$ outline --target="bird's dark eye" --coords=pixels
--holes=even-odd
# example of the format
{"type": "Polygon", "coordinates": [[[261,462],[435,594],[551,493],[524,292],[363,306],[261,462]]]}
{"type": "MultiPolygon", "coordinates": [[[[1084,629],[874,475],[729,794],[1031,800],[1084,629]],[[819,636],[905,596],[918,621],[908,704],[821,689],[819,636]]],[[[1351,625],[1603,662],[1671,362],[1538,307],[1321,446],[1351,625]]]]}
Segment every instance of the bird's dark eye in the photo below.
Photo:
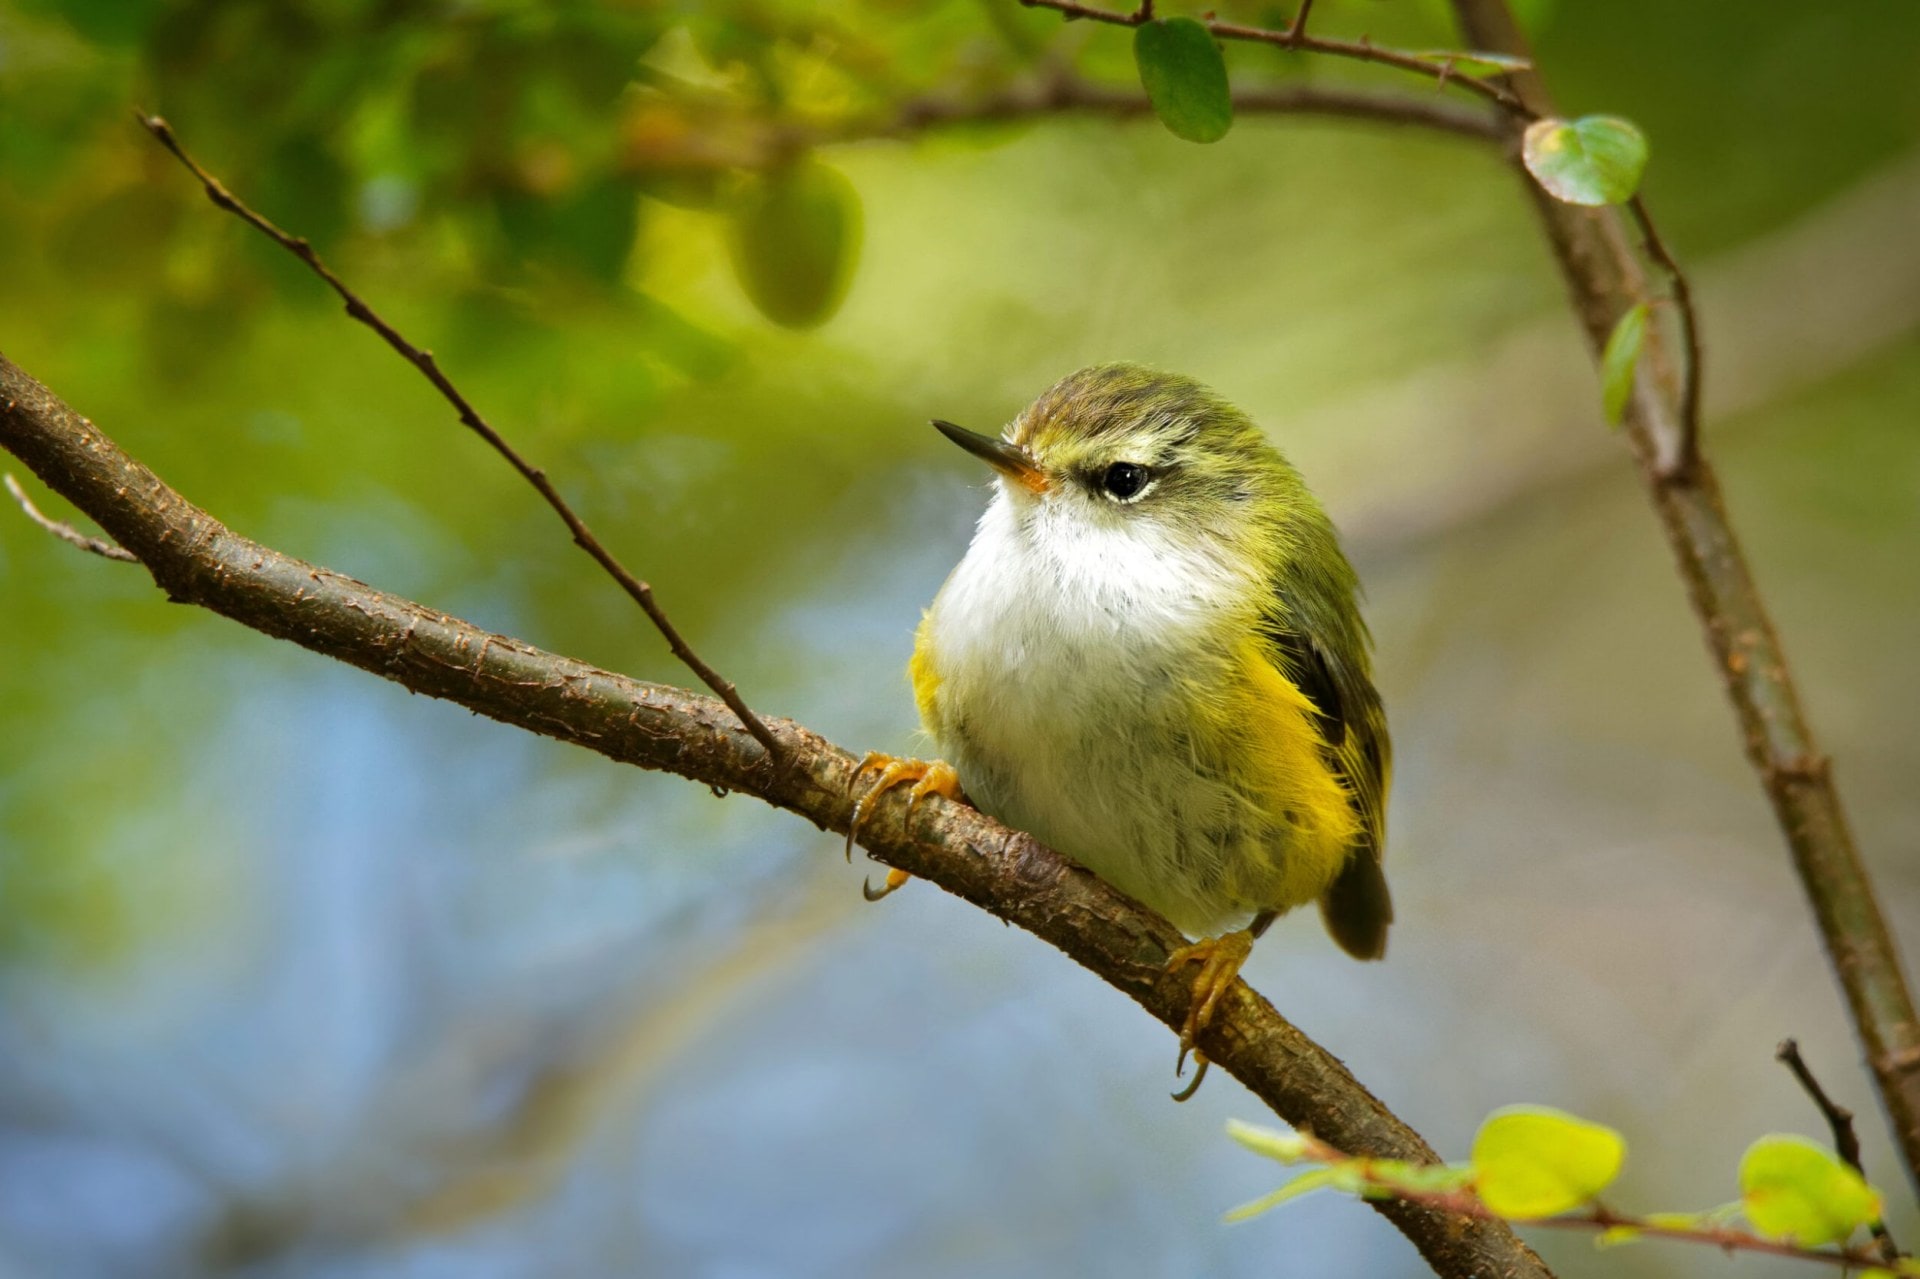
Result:
{"type": "Polygon", "coordinates": [[[1108,495],[1120,500],[1131,499],[1140,493],[1147,483],[1150,473],[1146,466],[1129,462],[1116,462],[1109,466],[1101,476],[1101,486],[1108,495]]]}

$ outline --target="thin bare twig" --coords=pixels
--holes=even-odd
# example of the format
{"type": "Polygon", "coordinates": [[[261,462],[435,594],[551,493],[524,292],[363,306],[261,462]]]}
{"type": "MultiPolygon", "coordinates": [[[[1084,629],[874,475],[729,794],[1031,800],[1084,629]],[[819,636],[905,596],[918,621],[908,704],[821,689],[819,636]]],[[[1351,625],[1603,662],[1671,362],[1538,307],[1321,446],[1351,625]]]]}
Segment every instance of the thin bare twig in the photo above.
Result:
{"type": "MultiPolygon", "coordinates": [[[[1832,1100],[1805,1062],[1795,1038],[1787,1038],[1778,1045],[1775,1059],[1785,1064],[1820,1112],[1830,1128],[1836,1153],[1854,1171],[1865,1177],[1860,1144],[1851,1110],[1832,1100]]],[[[1900,1257],[1900,1251],[1882,1219],[1871,1223],[1870,1229],[1879,1247],[1882,1260],[1890,1263],[1900,1257]]]]}
{"type": "MultiPolygon", "coordinates": [[[[1532,118],[1519,98],[1488,79],[1453,75],[1443,62],[1379,46],[1366,39],[1351,41],[1316,37],[1305,32],[1305,12],[1300,12],[1286,30],[1275,30],[1203,18],[1202,23],[1216,38],[1266,44],[1394,67],[1434,81],[1438,86],[1455,85],[1495,103],[1514,114],[1532,118]]],[[[1140,11],[1118,12],[1070,0],[1018,0],[1024,6],[1052,9],[1068,17],[1128,27],[1141,26],[1147,19],[1140,11]]],[[[1458,58],[1471,61],[1472,53],[1462,52],[1458,58]]]]}
{"type": "Polygon", "coordinates": [[[412,344],[329,269],[305,239],[290,234],[242,202],[186,152],[169,125],[162,117],[135,113],[141,125],[199,181],[211,202],[245,221],[299,259],[343,300],[348,314],[374,331],[396,352],[417,368],[458,413],[460,421],[488,444],[534,487],[567,526],[575,543],[603,568],[641,608],[666,641],[672,653],[727,705],[765,749],[770,762],[778,762],[783,749],[777,737],[747,705],[734,686],[697,655],[654,598],[650,584],[634,575],[604,546],[538,467],[531,464],[490,425],[440,368],[432,353],[412,344]]]}
{"type": "Polygon", "coordinates": [[[41,512],[12,474],[5,474],[0,481],[30,521],[54,536],[92,554],[116,561],[138,563],[137,557],[109,541],[84,534],[69,524],[55,520],[41,512]]]}

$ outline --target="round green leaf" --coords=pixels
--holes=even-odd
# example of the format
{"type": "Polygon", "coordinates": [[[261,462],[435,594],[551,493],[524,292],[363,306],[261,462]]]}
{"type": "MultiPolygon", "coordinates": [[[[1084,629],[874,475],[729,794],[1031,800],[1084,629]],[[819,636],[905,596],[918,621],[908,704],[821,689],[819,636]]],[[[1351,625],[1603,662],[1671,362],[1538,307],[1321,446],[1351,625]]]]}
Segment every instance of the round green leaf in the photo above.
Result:
{"type": "Polygon", "coordinates": [[[1637,303],[1622,314],[1611,333],[1604,349],[1602,359],[1603,405],[1607,421],[1616,424],[1621,422],[1632,391],[1636,369],[1643,345],[1649,309],[1646,303],[1637,303]]]}
{"type": "Polygon", "coordinates": [[[751,301],[768,318],[786,327],[809,328],[824,322],[838,309],[850,280],[860,237],[860,203],[852,184],[838,172],[809,157],[768,175],[750,179],[732,210],[730,243],[736,272],[751,301]]]}
{"type": "Polygon", "coordinates": [[[1623,1137],[1613,1130],[1551,1108],[1518,1106],[1498,1110],[1483,1123],[1474,1140],[1471,1156],[1476,1191],[1488,1210],[1510,1220],[1537,1219],[1565,1212],[1590,1201],[1616,1178],[1625,1157],[1623,1137]]]}
{"type": "Polygon", "coordinates": [[[1232,103],[1223,55],[1212,35],[1201,23],[1187,17],[1148,21],[1135,29],[1134,48],[1140,79],[1156,114],[1173,134],[1190,141],[1209,144],[1225,136],[1232,124],[1232,103]]]}
{"type": "Polygon", "coordinates": [[[1523,160],[1528,171],[1552,197],[1571,204],[1593,206],[1623,203],[1635,194],[1647,162],[1648,148],[1644,136],[1628,120],[1607,116],[1590,116],[1571,121],[1548,117],[1529,125],[1523,137],[1523,160]]]}
{"type": "Polygon", "coordinates": [[[1881,1211],[1880,1196],[1863,1178],[1824,1147],[1802,1136],[1772,1133],[1753,1142],[1742,1158],[1738,1174],[1744,1212],[1756,1231],[1765,1236],[1813,1247],[1844,1240],[1857,1228],[1878,1219],[1881,1211]]]}

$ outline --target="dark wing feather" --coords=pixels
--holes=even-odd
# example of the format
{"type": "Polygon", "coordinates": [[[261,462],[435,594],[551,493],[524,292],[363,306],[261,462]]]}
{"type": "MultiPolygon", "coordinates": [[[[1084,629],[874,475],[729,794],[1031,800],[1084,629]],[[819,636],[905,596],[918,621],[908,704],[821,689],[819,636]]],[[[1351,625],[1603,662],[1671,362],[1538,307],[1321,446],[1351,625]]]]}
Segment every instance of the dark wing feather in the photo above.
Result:
{"type": "Polygon", "coordinates": [[[1340,557],[1335,571],[1318,578],[1290,577],[1276,589],[1273,606],[1263,621],[1263,635],[1272,642],[1281,671],[1313,702],[1318,713],[1328,763],[1344,780],[1363,831],[1349,860],[1320,904],[1330,932],[1344,949],[1362,959],[1382,956],[1393,911],[1381,863],[1385,834],[1385,803],[1391,768],[1390,741],[1379,696],[1372,683],[1368,656],[1369,638],[1354,601],[1351,571],[1340,557]]]}

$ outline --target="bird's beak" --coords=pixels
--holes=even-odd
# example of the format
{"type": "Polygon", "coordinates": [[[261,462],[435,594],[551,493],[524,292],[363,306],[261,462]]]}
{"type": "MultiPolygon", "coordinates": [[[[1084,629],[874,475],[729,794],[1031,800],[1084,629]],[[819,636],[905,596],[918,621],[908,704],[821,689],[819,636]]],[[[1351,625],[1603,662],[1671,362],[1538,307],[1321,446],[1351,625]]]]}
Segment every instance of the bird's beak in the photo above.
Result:
{"type": "Polygon", "coordinates": [[[1024,449],[998,438],[977,433],[943,420],[933,420],[931,424],[948,439],[1037,495],[1046,492],[1049,486],[1048,480],[1024,449]]]}

